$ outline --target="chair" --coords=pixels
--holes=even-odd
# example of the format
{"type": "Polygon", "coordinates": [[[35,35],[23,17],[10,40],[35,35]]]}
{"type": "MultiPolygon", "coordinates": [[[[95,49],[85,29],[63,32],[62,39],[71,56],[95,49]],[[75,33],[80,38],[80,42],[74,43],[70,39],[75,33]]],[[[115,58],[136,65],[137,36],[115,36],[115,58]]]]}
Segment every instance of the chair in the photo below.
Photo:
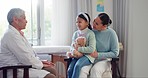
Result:
{"type": "Polygon", "coordinates": [[[119,63],[119,57],[115,58],[112,58],[111,64],[112,68],[111,67],[112,73],[112,78],[122,78],[120,73],[119,66],[118,61],[119,63]]]}
{"type": "MultiPolygon", "coordinates": [[[[111,63],[112,77],[113,78],[122,78],[120,72],[118,64],[119,60],[119,57],[115,58],[112,58],[111,63]]],[[[64,61],[67,61],[67,69],[72,59],[70,58],[65,58],[64,61]]]]}
{"type": "MultiPolygon", "coordinates": [[[[122,78],[119,68],[119,63],[118,65],[119,61],[119,57],[115,58],[112,58],[111,63],[112,77],[113,78],[122,78]]],[[[119,42],[119,48],[120,52],[123,50],[123,46],[121,42],[119,42]]]]}
{"type": "Polygon", "coordinates": [[[3,78],[7,78],[7,70],[12,69],[13,71],[13,78],[17,78],[17,69],[23,69],[24,70],[23,77],[24,78],[29,78],[29,68],[33,68],[32,67],[31,65],[17,65],[15,66],[10,66],[0,67],[0,71],[1,69],[3,73],[3,78]]]}
{"type": "MultiPolygon", "coordinates": [[[[115,58],[112,58],[111,63],[111,68],[112,74],[112,78],[122,78],[121,74],[120,73],[119,66],[118,62],[119,64],[119,57],[115,58]]],[[[72,59],[68,58],[65,58],[64,61],[67,61],[67,69],[72,59]]],[[[123,46],[121,42],[119,42],[119,50],[122,51],[123,50],[123,46]]]]}

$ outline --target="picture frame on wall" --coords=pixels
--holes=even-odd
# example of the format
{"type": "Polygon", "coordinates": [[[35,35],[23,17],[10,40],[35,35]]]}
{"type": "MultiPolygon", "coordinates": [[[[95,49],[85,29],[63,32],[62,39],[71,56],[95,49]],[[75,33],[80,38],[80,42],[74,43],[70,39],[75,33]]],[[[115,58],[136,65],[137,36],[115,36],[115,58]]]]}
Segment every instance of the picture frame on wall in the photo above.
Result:
{"type": "Polygon", "coordinates": [[[97,12],[104,12],[104,0],[97,0],[97,7],[96,5],[97,9],[97,12]]]}

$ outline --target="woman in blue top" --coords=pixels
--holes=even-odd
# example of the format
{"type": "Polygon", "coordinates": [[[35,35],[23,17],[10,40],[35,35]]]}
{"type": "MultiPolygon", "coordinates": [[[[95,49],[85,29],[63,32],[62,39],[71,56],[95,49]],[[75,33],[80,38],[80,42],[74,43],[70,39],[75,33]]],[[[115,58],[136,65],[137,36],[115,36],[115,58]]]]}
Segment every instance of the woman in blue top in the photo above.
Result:
{"type": "Polygon", "coordinates": [[[88,14],[86,13],[81,13],[77,16],[76,21],[76,23],[78,30],[74,32],[72,39],[71,50],[72,53],[68,54],[71,59],[72,57],[72,61],[69,66],[68,71],[68,78],[78,78],[79,76],[80,71],[83,66],[92,64],[93,63],[94,63],[95,58],[91,57],[92,56],[88,55],[96,50],[96,42],[94,33],[91,29],[90,22],[90,18],[88,14]],[[81,47],[78,47],[75,42],[75,39],[76,41],[78,37],[84,38],[82,37],[86,38],[86,45],[81,47]],[[74,55],[73,57],[73,54],[76,54],[76,56],[74,55]]]}
{"type": "MultiPolygon", "coordinates": [[[[109,58],[113,58],[118,56],[119,52],[118,38],[115,31],[111,28],[108,27],[112,22],[108,15],[105,13],[101,13],[94,19],[93,23],[93,27],[96,39],[96,51],[91,54],[92,57],[96,58],[95,61],[94,65],[85,66],[81,69],[80,76],[78,77],[83,78],[87,78],[89,74],[90,76],[90,78],[102,78],[103,74],[109,69],[111,69],[110,64],[110,60],[107,59],[109,58]]],[[[110,71],[110,75],[106,78],[112,78],[111,73],[110,71]]]]}

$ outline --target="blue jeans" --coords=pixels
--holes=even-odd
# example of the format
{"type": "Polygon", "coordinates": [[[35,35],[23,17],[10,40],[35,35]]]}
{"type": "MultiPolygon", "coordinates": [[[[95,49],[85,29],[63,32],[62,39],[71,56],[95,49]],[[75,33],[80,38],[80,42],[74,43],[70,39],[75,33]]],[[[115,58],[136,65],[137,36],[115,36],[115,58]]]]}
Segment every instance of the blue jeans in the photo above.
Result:
{"type": "Polygon", "coordinates": [[[79,78],[80,71],[83,66],[90,65],[91,63],[89,59],[85,56],[82,57],[78,59],[74,58],[72,58],[72,62],[70,64],[68,68],[68,78],[79,78]]]}

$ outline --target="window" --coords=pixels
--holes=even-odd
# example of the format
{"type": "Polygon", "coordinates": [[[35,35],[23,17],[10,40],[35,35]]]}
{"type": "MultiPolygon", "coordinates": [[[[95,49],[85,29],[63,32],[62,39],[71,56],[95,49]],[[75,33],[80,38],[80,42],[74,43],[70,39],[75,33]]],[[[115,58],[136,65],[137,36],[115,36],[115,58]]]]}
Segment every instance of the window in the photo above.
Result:
{"type": "Polygon", "coordinates": [[[26,29],[24,30],[22,30],[26,33],[24,34],[28,41],[35,46],[45,45],[52,46],[68,46],[71,44],[71,40],[73,32],[76,30],[75,21],[75,20],[77,13],[77,1],[75,0],[5,0],[0,3],[1,10],[3,11],[0,15],[0,39],[8,26],[7,17],[7,15],[8,11],[12,8],[20,8],[26,11],[26,18],[28,22],[27,25],[26,29]]]}
{"type": "MultiPolygon", "coordinates": [[[[52,16],[51,18],[53,9],[52,5],[53,6],[52,4],[52,0],[44,0],[44,17],[45,15],[44,20],[45,18],[44,25],[44,38],[45,38],[44,42],[45,40],[44,44],[46,45],[50,45],[51,41],[51,28],[52,24],[51,26],[52,16]]],[[[43,41],[42,40],[42,42],[43,42],[43,41]]]]}
{"type": "Polygon", "coordinates": [[[22,31],[26,32],[25,33],[25,35],[27,39],[31,44],[36,45],[49,45],[51,40],[51,18],[52,12],[51,14],[52,6],[52,0],[5,0],[0,3],[1,10],[3,10],[2,14],[0,14],[0,39],[7,28],[8,27],[7,16],[8,11],[12,8],[20,8],[24,10],[25,10],[26,14],[26,18],[28,22],[27,25],[26,29],[22,31]]]}
{"type": "MultiPolygon", "coordinates": [[[[30,0],[20,1],[22,0],[5,0],[0,3],[1,11],[2,11],[0,15],[1,19],[0,17],[0,36],[1,38],[3,33],[4,33],[8,26],[7,18],[7,14],[10,9],[15,7],[19,7],[25,10],[29,13],[30,9],[30,0]],[[28,6],[26,6],[27,3],[28,6]]],[[[27,14],[27,18],[29,15],[30,14],[27,14]]]]}

